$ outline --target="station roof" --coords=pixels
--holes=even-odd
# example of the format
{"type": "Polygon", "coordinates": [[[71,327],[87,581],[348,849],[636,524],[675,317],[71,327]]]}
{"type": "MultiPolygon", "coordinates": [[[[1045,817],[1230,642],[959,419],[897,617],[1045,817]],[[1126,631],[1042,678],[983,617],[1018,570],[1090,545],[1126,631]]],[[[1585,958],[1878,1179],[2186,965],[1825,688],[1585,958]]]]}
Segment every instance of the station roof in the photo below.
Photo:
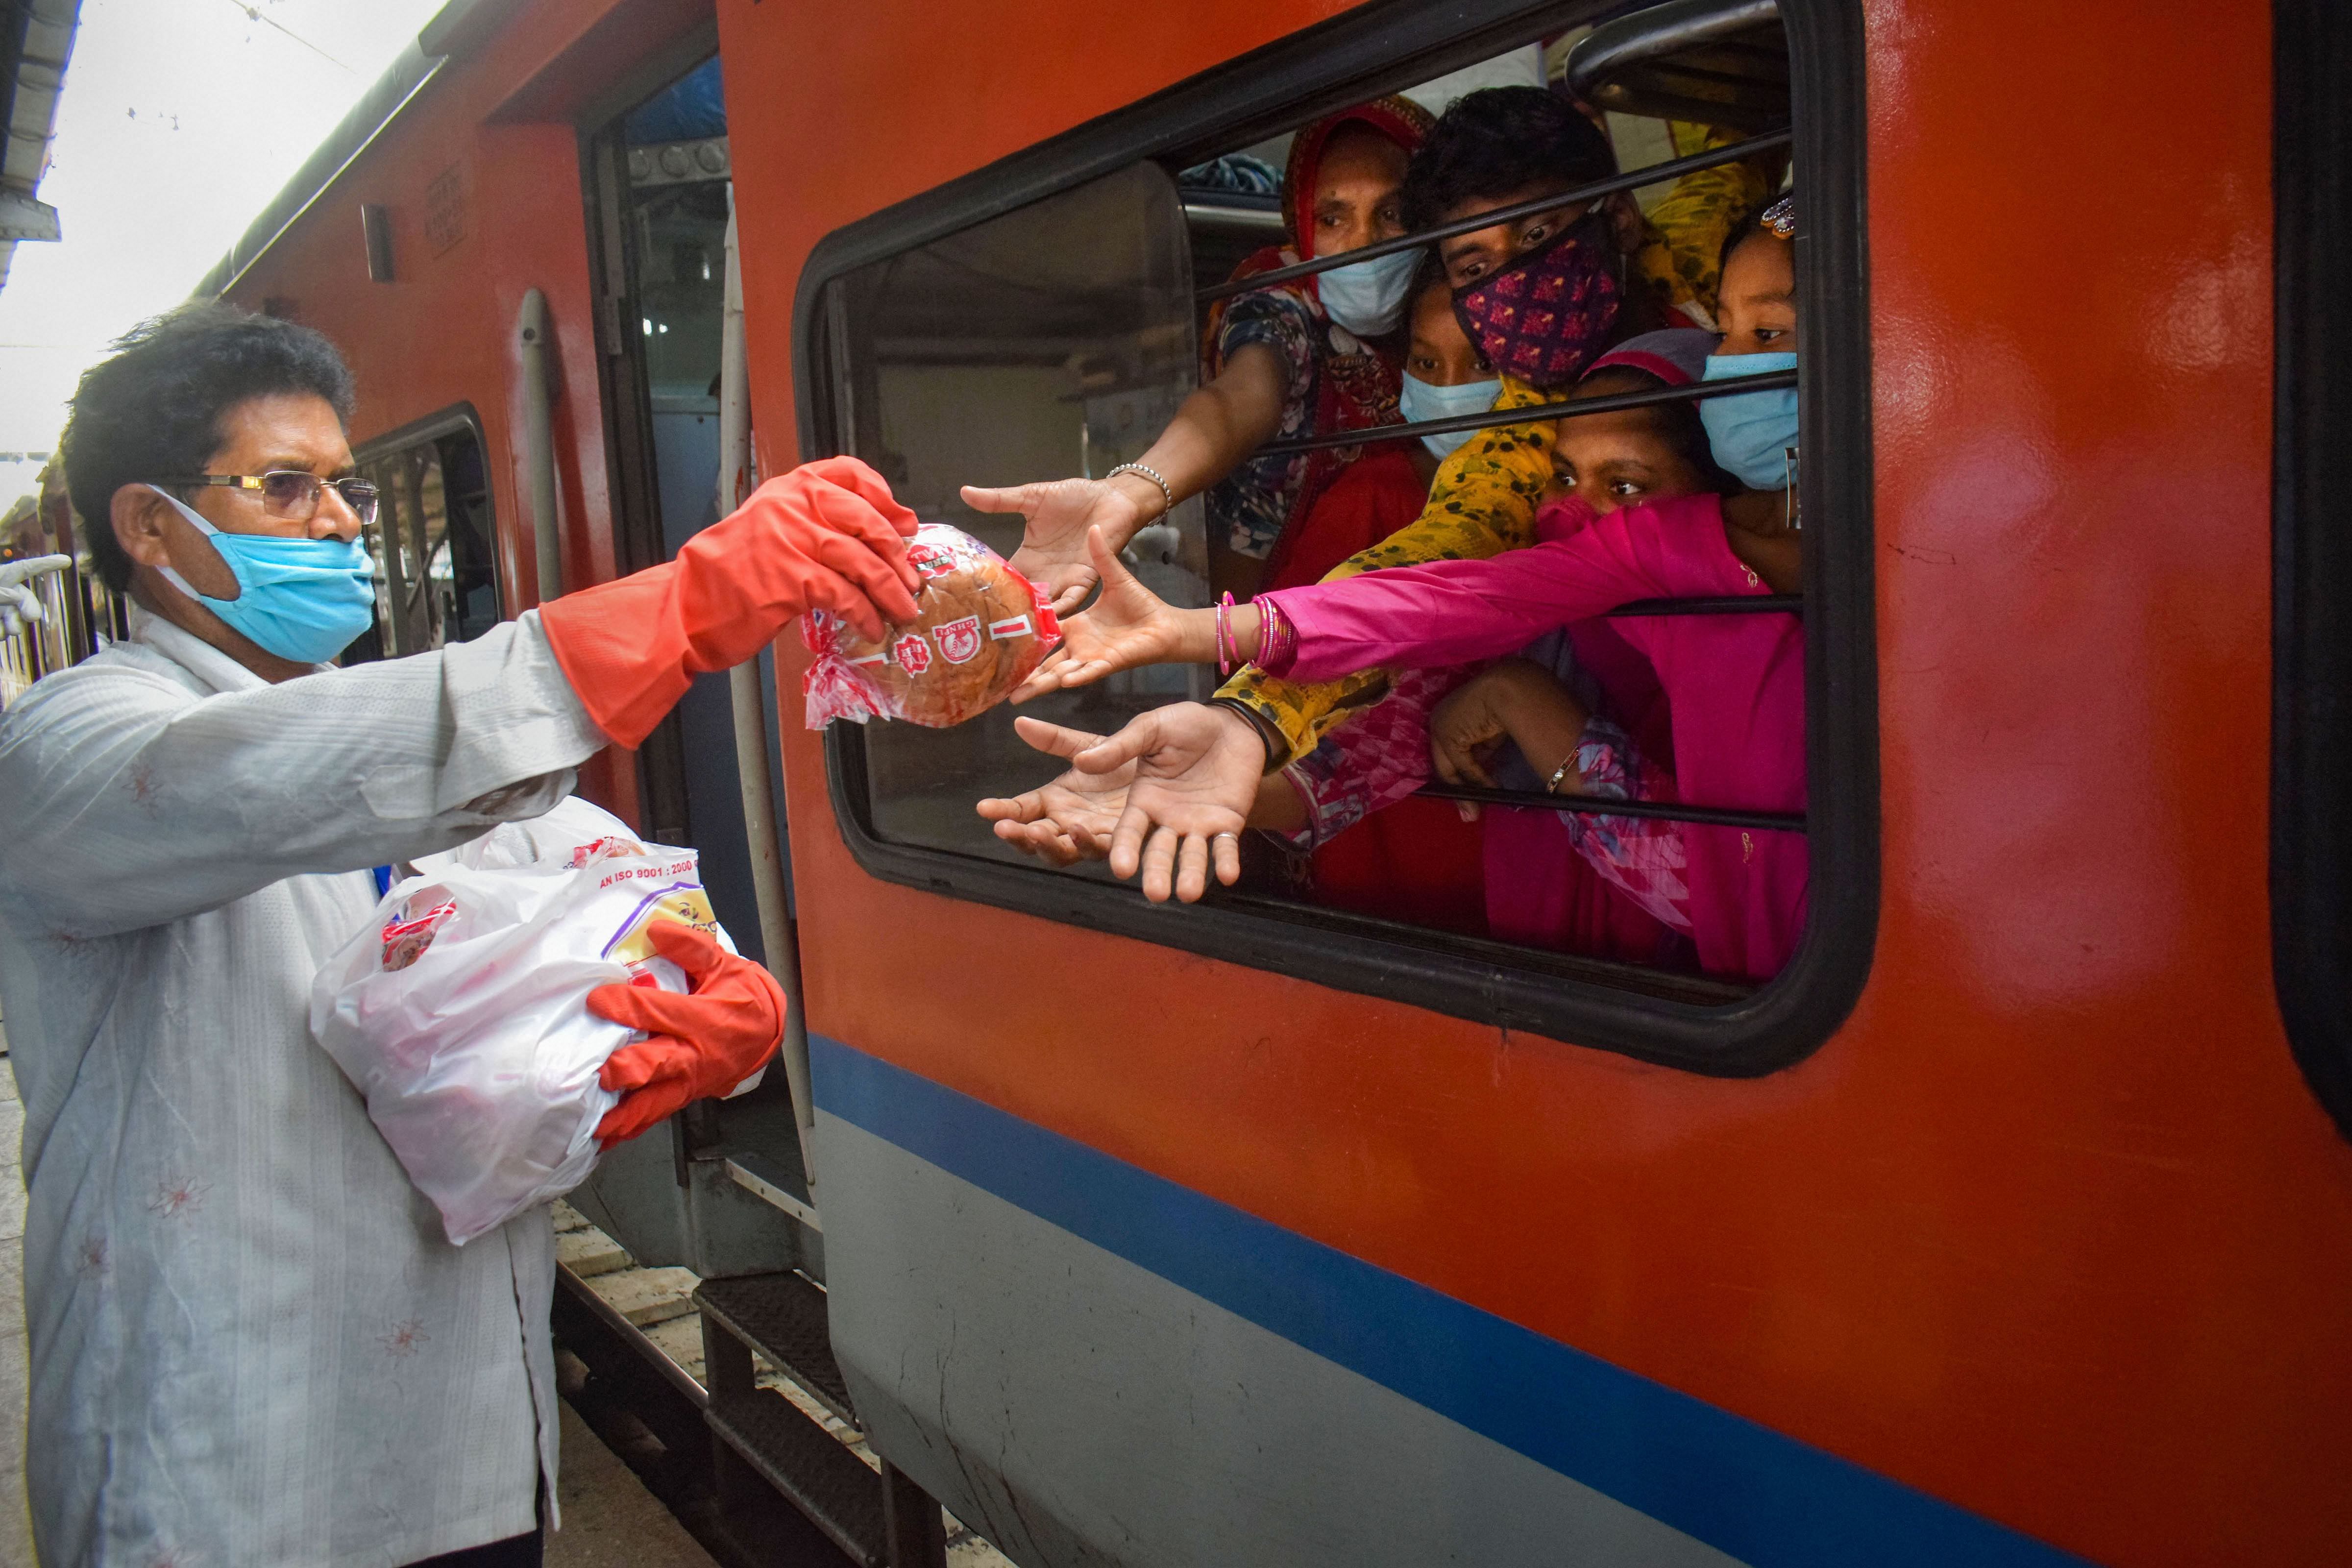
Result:
{"type": "Polygon", "coordinates": [[[58,240],[62,233],[57,209],[36,199],[38,184],[47,167],[58,104],[78,24],[80,0],[0,0],[0,126],[5,126],[5,155],[0,155],[0,287],[4,287],[17,243],[58,240]]]}

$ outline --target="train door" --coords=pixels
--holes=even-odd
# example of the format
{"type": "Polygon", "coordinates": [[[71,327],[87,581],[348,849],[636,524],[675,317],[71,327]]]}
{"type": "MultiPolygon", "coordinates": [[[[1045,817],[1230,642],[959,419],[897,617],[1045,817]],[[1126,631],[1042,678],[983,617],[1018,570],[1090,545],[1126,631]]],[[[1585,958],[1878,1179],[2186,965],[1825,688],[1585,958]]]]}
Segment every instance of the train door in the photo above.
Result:
{"type": "MultiPolygon", "coordinates": [[[[731,196],[726,116],[718,58],[709,55],[587,135],[585,150],[593,259],[601,307],[597,332],[615,505],[614,531],[621,568],[632,571],[667,559],[719,516],[720,388],[731,196]]],[[[669,1131],[614,1150],[574,1201],[644,1263],[685,1264],[707,1278],[820,1266],[814,1230],[785,1217],[811,1214],[786,1072],[774,1070],[749,1095],[689,1107],[669,1131]]],[[[656,839],[695,847],[715,910],[741,951],[777,968],[790,960],[767,952],[745,818],[729,676],[704,675],[638,752],[644,831],[656,839]]],[[[772,660],[763,654],[759,668],[769,710],[774,709],[772,660]]],[[[770,777],[780,766],[768,739],[770,777]]]]}

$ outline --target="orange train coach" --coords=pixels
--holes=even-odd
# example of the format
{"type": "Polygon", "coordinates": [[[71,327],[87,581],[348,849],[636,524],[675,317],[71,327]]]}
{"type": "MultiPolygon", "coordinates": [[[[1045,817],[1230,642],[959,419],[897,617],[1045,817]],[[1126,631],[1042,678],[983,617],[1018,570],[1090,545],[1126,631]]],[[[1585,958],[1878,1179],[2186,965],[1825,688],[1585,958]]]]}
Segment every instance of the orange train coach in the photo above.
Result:
{"type": "MultiPolygon", "coordinates": [[[[2352,332],[2346,308],[2352,23],[2326,0],[1676,0],[1650,5],[1486,0],[1214,0],[1104,9],[1059,0],[456,0],[204,286],[328,332],[359,373],[355,450],[383,484],[379,626],[348,658],[412,653],[667,555],[756,479],[828,453],[862,456],[920,513],[1013,545],[956,487],[1101,472],[1138,453],[1197,380],[1202,295],[1284,222],[1267,193],[1214,178],[1340,106],[1402,90],[1434,108],[1480,83],[1564,80],[1603,110],[1625,175],[1587,191],[1654,204],[1675,174],[1771,152],[1797,188],[1808,790],[1801,816],[1697,802],[1684,815],[1727,832],[1804,835],[1810,923],[1784,971],[1754,984],[1578,957],[1311,903],[1263,868],[1196,907],[1157,906],[1098,871],[1050,871],[999,846],[971,805],[1046,777],[1001,710],[956,730],[803,725],[798,643],[698,689],[640,752],[599,758],[583,786],[653,836],[701,847],[720,915],[795,995],[783,1072],[614,1153],[573,1201],[644,1260],[692,1267],[711,1353],[698,1383],[571,1289],[558,1327],[607,1389],[640,1390],[673,1500],[747,1563],[763,1548],[727,1510],[784,1495],[765,1545],[807,1561],[937,1561],[937,1500],[1021,1563],[2342,1564],[2352,1552],[2352,332]],[[869,1437],[883,1479],[752,1375],[751,1350],[869,1437]]],[[[1142,672],[1042,705],[1090,729],[1205,689],[1185,672],[1142,672]]],[[[1202,517],[1191,501],[1169,520],[1167,592],[1205,591],[1202,517]]]]}

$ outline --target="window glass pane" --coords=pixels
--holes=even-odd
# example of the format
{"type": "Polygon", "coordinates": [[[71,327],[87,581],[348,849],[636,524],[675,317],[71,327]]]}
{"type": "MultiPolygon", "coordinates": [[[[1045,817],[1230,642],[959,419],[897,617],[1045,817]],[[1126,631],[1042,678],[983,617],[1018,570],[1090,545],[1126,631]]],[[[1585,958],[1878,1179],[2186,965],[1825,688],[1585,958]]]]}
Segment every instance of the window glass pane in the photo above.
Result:
{"type": "MultiPolygon", "coordinates": [[[[836,279],[828,289],[828,324],[837,373],[835,417],[843,448],[873,464],[921,519],[961,526],[1008,557],[1020,544],[1020,518],[981,516],[961,504],[960,486],[1012,484],[1077,475],[1097,477],[1144,451],[1198,382],[1192,271],[1183,213],[1166,173],[1140,164],[836,279]]],[[[1014,860],[972,811],[977,797],[1030,788],[1052,770],[1013,734],[1012,708],[1005,706],[950,731],[877,721],[863,734],[875,826],[884,838],[1014,860]]],[[[1039,718],[1105,733],[1160,701],[1209,695],[1213,671],[1166,668],[1129,672],[1094,687],[1024,705],[1039,718]]],[[[1190,607],[1207,603],[1206,544],[1198,500],[1186,501],[1166,525],[1145,531],[1128,557],[1162,597],[1190,607]]]]}
{"type": "Polygon", "coordinates": [[[445,542],[436,579],[441,636],[445,642],[472,640],[496,625],[500,616],[495,566],[495,540],[490,496],[481,447],[469,430],[442,439],[437,468],[444,489],[445,542]]]}
{"type": "Polygon", "coordinates": [[[639,329],[645,342],[647,379],[657,409],[666,398],[716,399],[719,376],[725,271],[724,238],[728,214],[728,184],[720,178],[635,190],[639,329]]]}

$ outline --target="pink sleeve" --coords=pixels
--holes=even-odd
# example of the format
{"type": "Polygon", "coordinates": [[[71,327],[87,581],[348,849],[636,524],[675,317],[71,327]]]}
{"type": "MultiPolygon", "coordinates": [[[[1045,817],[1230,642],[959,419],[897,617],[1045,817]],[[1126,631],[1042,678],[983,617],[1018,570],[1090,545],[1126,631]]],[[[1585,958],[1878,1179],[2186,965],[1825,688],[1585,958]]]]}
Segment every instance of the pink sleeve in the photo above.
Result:
{"type": "Polygon", "coordinates": [[[1349,578],[1259,595],[1279,606],[1297,633],[1295,656],[1285,668],[1265,672],[1309,685],[1381,665],[1412,668],[1468,662],[1511,653],[1548,630],[1643,598],[1763,591],[1731,554],[1723,534],[1719,499],[1709,493],[1617,511],[1573,535],[1482,560],[1436,562],[1370,572],[1349,578]]]}

